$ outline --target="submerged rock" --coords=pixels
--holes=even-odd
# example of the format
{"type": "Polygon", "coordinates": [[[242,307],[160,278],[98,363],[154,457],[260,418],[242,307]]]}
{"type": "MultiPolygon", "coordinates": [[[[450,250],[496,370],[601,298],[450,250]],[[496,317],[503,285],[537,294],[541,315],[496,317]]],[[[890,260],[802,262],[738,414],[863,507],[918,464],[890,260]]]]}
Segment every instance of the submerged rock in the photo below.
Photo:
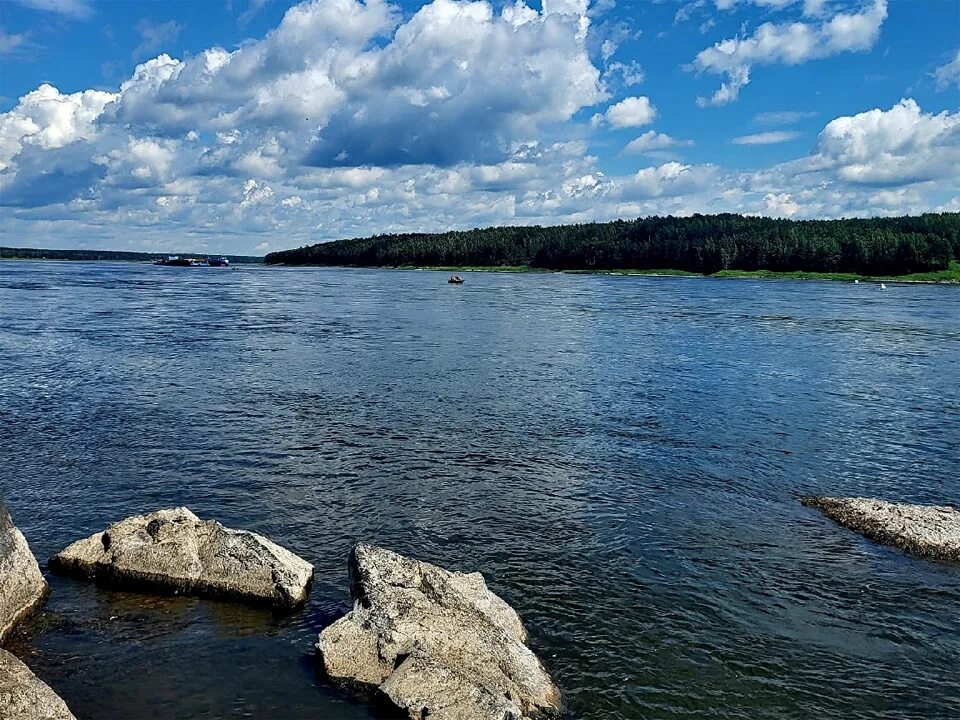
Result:
{"type": "Polygon", "coordinates": [[[7,510],[0,504],[0,642],[2,642],[17,623],[42,603],[48,591],[48,586],[41,573],[38,564],[23,535],[15,526],[7,510]]]}
{"type": "Polygon", "coordinates": [[[800,499],[804,505],[816,508],[841,525],[856,531],[877,542],[896,547],[918,556],[938,560],[960,562],[960,512],[951,507],[892,503],[868,498],[804,497],[800,499]]]}
{"type": "Polygon", "coordinates": [[[128,518],[110,526],[107,530],[74,543],[49,560],[50,570],[72,574],[112,585],[239,600],[286,609],[295,607],[305,602],[313,576],[313,567],[303,559],[256,533],[226,528],[214,520],[201,520],[188,509],[181,507],[128,518]]]}
{"type": "Polygon", "coordinates": [[[76,720],[64,702],[49,686],[36,677],[27,666],[10,653],[0,649],[0,718],[7,720],[76,720]]]}
{"type": "Polygon", "coordinates": [[[354,610],[321,632],[316,648],[326,674],[337,684],[374,695],[374,700],[407,712],[412,720],[513,720],[555,718],[561,715],[560,693],[533,652],[526,645],[527,633],[517,613],[503,600],[488,590],[481,574],[453,572],[362,543],[351,552],[350,565],[354,610]]]}

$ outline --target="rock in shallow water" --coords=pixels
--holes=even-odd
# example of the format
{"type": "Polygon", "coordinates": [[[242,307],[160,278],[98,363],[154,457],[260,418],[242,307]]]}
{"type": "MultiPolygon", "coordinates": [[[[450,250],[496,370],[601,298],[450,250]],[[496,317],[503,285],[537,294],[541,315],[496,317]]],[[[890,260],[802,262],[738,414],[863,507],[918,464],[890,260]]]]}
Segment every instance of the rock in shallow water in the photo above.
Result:
{"type": "Polygon", "coordinates": [[[0,504],[0,642],[2,642],[17,623],[42,603],[48,591],[48,586],[41,573],[38,564],[23,535],[14,525],[12,519],[6,509],[0,504]]]}
{"type": "Polygon", "coordinates": [[[0,717],[4,720],[75,720],[64,701],[48,686],[36,677],[23,663],[10,653],[0,649],[0,717]]]}
{"type": "Polygon", "coordinates": [[[112,525],[105,531],[74,543],[49,560],[51,570],[76,575],[112,585],[239,600],[286,609],[301,605],[306,599],[313,576],[313,567],[303,559],[256,533],[226,528],[214,520],[203,521],[186,508],[181,507],[128,518],[112,525]]]}
{"type": "Polygon", "coordinates": [[[329,678],[349,688],[373,693],[374,699],[407,712],[411,719],[452,720],[514,720],[561,717],[561,694],[526,643],[527,633],[515,610],[487,588],[481,574],[453,572],[362,543],[351,552],[350,565],[354,610],[321,632],[316,649],[329,678]]]}
{"type": "Polygon", "coordinates": [[[804,497],[800,499],[804,505],[816,508],[841,525],[856,531],[877,542],[896,547],[915,555],[936,560],[960,562],[960,512],[951,507],[903,504],[897,504],[869,498],[804,497]]]}

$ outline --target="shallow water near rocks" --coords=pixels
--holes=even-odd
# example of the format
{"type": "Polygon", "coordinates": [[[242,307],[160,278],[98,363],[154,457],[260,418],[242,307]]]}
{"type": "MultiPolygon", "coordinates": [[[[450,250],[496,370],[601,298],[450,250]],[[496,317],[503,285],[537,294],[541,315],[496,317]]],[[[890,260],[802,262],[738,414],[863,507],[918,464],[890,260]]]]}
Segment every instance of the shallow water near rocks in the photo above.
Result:
{"type": "Polygon", "coordinates": [[[9,645],[67,701],[78,718],[370,718],[368,708],[328,687],[314,672],[316,632],[349,609],[346,553],[360,539],[451,568],[483,571],[489,586],[517,609],[575,718],[954,718],[960,716],[960,567],[924,562],[864,540],[795,501],[800,494],[867,495],[908,502],[960,504],[960,291],[958,287],[671,278],[473,273],[458,287],[436,272],[242,267],[235,271],[116,264],[0,262],[0,493],[40,560],[127,515],[180,504],[230,526],[260,531],[316,564],[316,581],[306,608],[286,617],[227,603],[122,593],[55,576],[48,605],[9,645]]]}

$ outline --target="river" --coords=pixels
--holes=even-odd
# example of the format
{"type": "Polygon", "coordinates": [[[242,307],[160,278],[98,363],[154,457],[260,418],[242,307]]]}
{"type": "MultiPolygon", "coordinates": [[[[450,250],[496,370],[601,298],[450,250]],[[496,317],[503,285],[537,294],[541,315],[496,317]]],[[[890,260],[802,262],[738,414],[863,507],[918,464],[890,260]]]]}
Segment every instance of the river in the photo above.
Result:
{"type": "Polygon", "coordinates": [[[352,543],[366,540],[452,569],[482,571],[490,587],[515,607],[531,631],[531,643],[562,690],[572,718],[955,718],[960,716],[960,568],[917,560],[865,540],[797,503],[800,493],[866,495],[906,502],[960,503],[960,287],[584,275],[470,273],[461,287],[435,272],[241,266],[238,270],[170,268],[128,263],[7,262],[0,264],[0,493],[40,559],[126,515],[179,505],[232,526],[257,530],[316,564],[316,580],[306,608],[286,617],[222,602],[121,593],[54,576],[49,603],[10,646],[67,701],[78,718],[369,718],[368,710],[319,680],[312,660],[317,631],[349,609],[346,559],[352,543]]]}

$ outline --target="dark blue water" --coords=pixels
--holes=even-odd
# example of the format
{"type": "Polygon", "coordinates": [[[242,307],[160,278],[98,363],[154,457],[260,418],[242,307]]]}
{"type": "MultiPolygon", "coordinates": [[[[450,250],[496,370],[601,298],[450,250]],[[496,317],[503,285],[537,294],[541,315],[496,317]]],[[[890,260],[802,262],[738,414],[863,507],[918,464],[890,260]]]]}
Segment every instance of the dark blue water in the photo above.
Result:
{"type": "Polygon", "coordinates": [[[514,605],[531,629],[531,642],[564,692],[572,718],[952,718],[960,717],[960,568],[919,561],[863,540],[795,502],[801,493],[863,494],[895,500],[960,504],[960,287],[788,282],[528,274],[470,274],[464,286],[448,286],[442,273],[245,267],[236,271],[109,264],[3,262],[0,270],[0,492],[40,559],[126,515],[184,503],[202,516],[264,533],[315,563],[318,576],[307,608],[287,618],[224,603],[108,592],[70,579],[53,578],[50,603],[11,646],[67,700],[79,718],[368,718],[366,706],[348,700],[316,678],[311,657],[317,631],[349,608],[345,557],[352,542],[368,540],[451,568],[482,571],[492,589],[514,605]]]}

